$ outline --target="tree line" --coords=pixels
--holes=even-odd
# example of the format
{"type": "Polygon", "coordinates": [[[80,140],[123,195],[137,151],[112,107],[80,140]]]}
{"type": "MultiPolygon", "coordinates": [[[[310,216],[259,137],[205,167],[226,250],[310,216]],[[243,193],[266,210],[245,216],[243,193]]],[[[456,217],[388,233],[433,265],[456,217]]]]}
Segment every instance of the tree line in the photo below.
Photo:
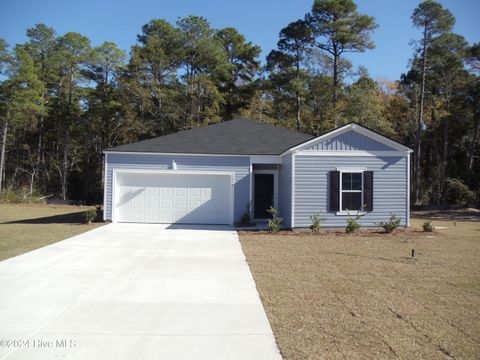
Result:
{"type": "Polygon", "coordinates": [[[25,199],[52,194],[63,199],[74,199],[97,203],[102,200],[102,150],[116,145],[219,122],[242,116],[316,135],[351,121],[355,121],[415,149],[412,159],[412,201],[418,204],[475,203],[480,197],[480,168],[477,142],[480,129],[480,43],[470,44],[460,35],[453,32],[455,18],[448,9],[431,0],[422,1],[412,12],[412,25],[419,30],[409,61],[409,70],[395,81],[372,79],[365,67],[353,68],[347,53],[367,51],[376,47],[370,35],[379,28],[373,17],[359,13],[353,0],[315,0],[311,9],[304,18],[293,21],[280,30],[277,47],[268,54],[262,66],[261,51],[234,28],[214,29],[204,17],[190,16],[180,19],[174,24],[157,18],[143,26],[128,56],[111,41],[94,47],[88,38],[74,31],[61,35],[42,23],[27,30],[27,42],[10,47],[0,38],[0,192],[5,199],[25,199]]]}

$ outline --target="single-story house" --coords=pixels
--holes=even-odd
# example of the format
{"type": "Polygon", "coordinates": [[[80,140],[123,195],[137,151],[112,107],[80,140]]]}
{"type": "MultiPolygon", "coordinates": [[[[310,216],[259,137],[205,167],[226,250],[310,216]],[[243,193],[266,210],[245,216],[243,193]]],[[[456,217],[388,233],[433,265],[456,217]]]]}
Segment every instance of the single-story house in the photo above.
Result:
{"type": "Polygon", "coordinates": [[[356,123],[350,123],[317,137],[246,119],[237,119],[138,142],[118,146],[105,150],[104,219],[116,222],[212,224],[235,224],[247,210],[253,219],[260,220],[268,218],[267,209],[271,206],[277,208],[287,228],[310,227],[310,215],[319,214],[324,220],[321,224],[326,227],[345,227],[348,211],[354,215],[361,209],[365,214],[359,222],[364,226],[375,226],[381,221],[386,221],[392,213],[401,218],[401,225],[409,226],[410,148],[356,123]]]}

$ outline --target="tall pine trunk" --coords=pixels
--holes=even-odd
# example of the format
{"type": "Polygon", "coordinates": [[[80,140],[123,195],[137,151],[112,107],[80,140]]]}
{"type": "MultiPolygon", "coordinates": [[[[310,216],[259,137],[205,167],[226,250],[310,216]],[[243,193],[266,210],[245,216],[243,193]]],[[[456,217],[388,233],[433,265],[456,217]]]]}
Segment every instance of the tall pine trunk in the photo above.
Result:
{"type": "Polygon", "coordinates": [[[61,178],[62,196],[62,200],[67,200],[68,182],[67,182],[69,171],[69,160],[70,138],[70,126],[73,122],[73,100],[74,70],[73,66],[70,67],[69,82],[68,105],[68,113],[67,120],[64,131],[65,136],[63,150],[62,173],[61,178]]]}
{"type": "Polygon", "coordinates": [[[480,128],[480,117],[476,115],[472,138],[469,150],[468,169],[471,172],[473,165],[474,160],[475,148],[480,128]]]}
{"type": "Polygon", "coordinates": [[[449,120],[447,116],[442,119],[442,154],[441,165],[440,182],[439,197],[443,200],[444,196],[447,174],[448,158],[448,140],[449,124],[449,120]]]}
{"type": "Polygon", "coordinates": [[[338,85],[338,64],[339,56],[336,52],[336,48],[334,51],[333,62],[333,92],[332,101],[334,109],[334,127],[337,128],[338,126],[338,119],[336,106],[338,97],[337,91],[338,85]]]}
{"type": "Polygon", "coordinates": [[[2,141],[0,159],[0,195],[1,193],[3,188],[2,186],[5,180],[5,176],[4,175],[5,171],[5,167],[6,161],[5,163],[6,151],[6,143],[8,128],[8,119],[9,115],[7,111],[7,116],[3,125],[2,130],[2,141]]]}
{"type": "MultiPolygon", "coordinates": [[[[301,119],[300,100],[300,93],[297,88],[296,95],[296,127],[297,131],[300,131],[301,125],[301,119]]],[[[299,80],[300,70],[300,65],[298,61],[296,63],[296,77],[297,81],[299,80]]],[[[297,85],[298,87],[298,82],[297,85]]]]}
{"type": "Polygon", "coordinates": [[[67,200],[67,183],[68,175],[69,169],[68,171],[69,163],[68,165],[69,159],[68,161],[69,149],[69,131],[67,128],[65,135],[65,143],[63,149],[63,157],[61,175],[62,200],[67,200]]]}
{"type": "Polygon", "coordinates": [[[424,32],[423,42],[422,63],[422,80],[420,97],[420,101],[419,114],[417,122],[417,129],[415,147],[414,175],[414,192],[413,196],[414,204],[418,203],[420,195],[420,179],[421,157],[421,142],[423,121],[425,92],[426,78],[427,54],[427,30],[425,27],[424,32]]]}

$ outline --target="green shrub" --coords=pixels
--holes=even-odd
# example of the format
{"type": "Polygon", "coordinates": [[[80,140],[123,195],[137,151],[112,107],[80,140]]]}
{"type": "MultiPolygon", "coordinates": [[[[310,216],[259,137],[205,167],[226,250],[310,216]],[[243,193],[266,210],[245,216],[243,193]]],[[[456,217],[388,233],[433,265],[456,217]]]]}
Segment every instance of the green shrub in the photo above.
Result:
{"type": "Polygon", "coordinates": [[[379,225],[380,226],[384,229],[386,233],[390,233],[399,227],[401,219],[402,218],[398,218],[392,213],[389,219],[389,221],[385,222],[380,222],[379,225]]]}
{"type": "Polygon", "coordinates": [[[361,226],[357,221],[357,219],[353,218],[348,218],[347,221],[347,225],[345,229],[346,231],[346,233],[352,233],[358,230],[361,226]]]}
{"type": "Polygon", "coordinates": [[[84,222],[87,224],[89,224],[96,219],[97,215],[97,209],[93,208],[95,209],[89,209],[83,212],[84,222]]]}
{"type": "Polygon", "coordinates": [[[321,222],[325,220],[325,219],[320,217],[320,214],[316,213],[318,214],[311,215],[310,218],[310,219],[312,223],[310,226],[310,229],[315,233],[319,232],[319,231],[321,228],[321,222]]]}
{"type": "Polygon", "coordinates": [[[450,204],[463,205],[471,203],[475,203],[477,199],[475,194],[462,180],[454,178],[448,178],[446,182],[446,186],[445,197],[446,201],[450,204]]]}
{"type": "Polygon", "coordinates": [[[249,225],[251,224],[250,207],[251,209],[250,201],[247,205],[246,210],[242,214],[240,218],[239,223],[241,225],[249,225]]]}
{"type": "Polygon", "coordinates": [[[31,203],[38,202],[42,197],[42,195],[34,191],[31,195],[28,188],[13,189],[12,185],[5,188],[5,189],[0,196],[0,201],[7,203],[31,203]]]}
{"type": "Polygon", "coordinates": [[[433,231],[435,228],[432,222],[431,221],[427,221],[423,223],[422,226],[424,232],[433,232],[433,231]]]}
{"type": "Polygon", "coordinates": [[[275,233],[279,231],[280,230],[280,226],[284,219],[278,216],[278,210],[276,209],[272,206],[271,205],[267,212],[271,215],[271,219],[268,220],[268,228],[271,233],[275,233]]]}
{"type": "Polygon", "coordinates": [[[351,217],[349,210],[347,209],[348,218],[347,219],[347,224],[345,229],[346,233],[352,233],[358,230],[361,226],[358,222],[358,220],[366,214],[363,213],[364,207],[363,205],[360,210],[358,210],[356,215],[354,216],[356,217],[351,217]]]}

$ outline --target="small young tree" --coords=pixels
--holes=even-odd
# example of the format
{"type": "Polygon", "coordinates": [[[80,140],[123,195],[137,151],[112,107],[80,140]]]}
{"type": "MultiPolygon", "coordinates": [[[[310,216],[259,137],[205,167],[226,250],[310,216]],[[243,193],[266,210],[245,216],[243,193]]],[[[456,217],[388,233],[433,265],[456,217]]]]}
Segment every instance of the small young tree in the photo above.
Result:
{"type": "Polygon", "coordinates": [[[386,233],[390,233],[399,227],[401,219],[397,217],[392,213],[389,219],[389,221],[385,222],[380,222],[379,225],[380,226],[384,229],[386,233]]]}
{"type": "Polygon", "coordinates": [[[272,206],[269,206],[271,207],[267,210],[271,217],[268,221],[268,227],[270,231],[270,232],[275,233],[279,231],[282,223],[284,219],[278,216],[278,210],[272,206]]]}
{"type": "Polygon", "coordinates": [[[325,220],[325,218],[322,218],[319,213],[312,215],[311,214],[310,219],[312,223],[309,228],[313,231],[311,232],[317,233],[320,231],[321,227],[321,222],[325,220]]]}
{"type": "Polygon", "coordinates": [[[352,217],[348,209],[347,210],[348,217],[347,220],[347,224],[345,229],[346,233],[352,233],[358,230],[361,226],[358,222],[359,219],[365,215],[364,210],[365,206],[362,206],[360,210],[359,209],[354,217],[352,217]]]}

